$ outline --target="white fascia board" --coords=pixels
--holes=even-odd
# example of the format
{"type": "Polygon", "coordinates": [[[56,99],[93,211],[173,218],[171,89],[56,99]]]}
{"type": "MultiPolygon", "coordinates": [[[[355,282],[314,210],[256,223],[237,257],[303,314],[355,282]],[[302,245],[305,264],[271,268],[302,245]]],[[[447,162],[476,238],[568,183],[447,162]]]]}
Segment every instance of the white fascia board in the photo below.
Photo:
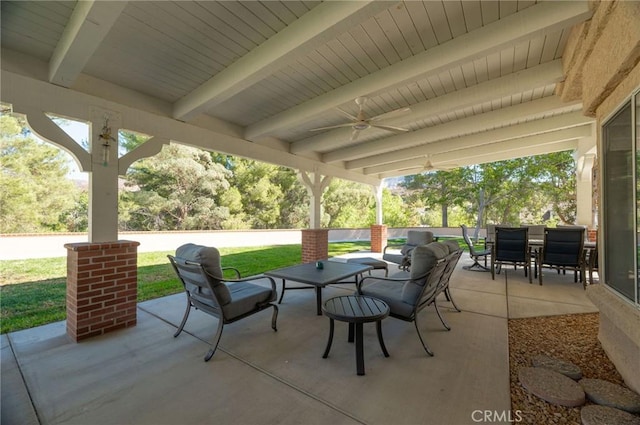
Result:
{"type": "Polygon", "coordinates": [[[20,75],[3,69],[0,78],[0,100],[13,106],[15,113],[36,113],[49,112],[86,121],[93,121],[92,111],[97,108],[113,111],[121,117],[120,127],[157,137],[161,140],[165,139],[208,150],[234,155],[283,166],[322,174],[372,185],[380,184],[379,179],[306,158],[302,158],[280,150],[250,142],[227,134],[220,133],[177,120],[169,116],[159,115],[93,96],[20,75]]]}

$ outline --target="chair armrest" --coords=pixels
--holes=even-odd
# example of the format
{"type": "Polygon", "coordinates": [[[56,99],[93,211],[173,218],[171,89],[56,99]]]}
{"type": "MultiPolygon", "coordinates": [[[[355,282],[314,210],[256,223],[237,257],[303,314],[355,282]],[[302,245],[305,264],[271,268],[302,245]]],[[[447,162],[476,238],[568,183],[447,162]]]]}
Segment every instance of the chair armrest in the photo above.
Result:
{"type": "Polygon", "coordinates": [[[399,282],[403,283],[407,281],[408,280],[408,276],[405,278],[394,278],[384,277],[370,276],[366,276],[359,280],[359,281],[356,285],[357,292],[361,295],[361,290],[363,282],[368,279],[372,280],[381,281],[399,282]]]}
{"type": "Polygon", "coordinates": [[[383,254],[386,253],[387,248],[394,249],[400,249],[405,245],[403,244],[397,244],[395,245],[389,245],[385,246],[383,250],[383,254]]]}
{"type": "Polygon", "coordinates": [[[262,275],[256,275],[258,276],[249,277],[238,279],[221,279],[223,282],[228,283],[234,283],[241,282],[254,281],[264,279],[268,279],[270,282],[273,291],[275,292],[276,290],[276,284],[274,279],[268,276],[262,275]]]}
{"type": "Polygon", "coordinates": [[[232,270],[235,272],[236,276],[237,279],[241,279],[241,274],[237,268],[233,267],[223,267],[220,269],[224,272],[226,270],[232,270]]]}

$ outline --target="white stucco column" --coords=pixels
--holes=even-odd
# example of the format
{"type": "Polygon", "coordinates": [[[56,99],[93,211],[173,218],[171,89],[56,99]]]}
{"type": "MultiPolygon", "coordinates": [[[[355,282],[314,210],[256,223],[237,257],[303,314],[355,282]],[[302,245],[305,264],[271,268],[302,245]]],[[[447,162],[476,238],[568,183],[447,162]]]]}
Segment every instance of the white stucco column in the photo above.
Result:
{"type": "Polygon", "coordinates": [[[577,150],[575,151],[574,156],[576,163],[576,204],[577,208],[576,217],[576,224],[585,225],[590,229],[595,227],[593,207],[593,185],[592,172],[596,157],[596,146],[594,138],[584,138],[579,141],[577,150]]]}
{"type": "Polygon", "coordinates": [[[376,203],[376,224],[380,225],[383,224],[383,211],[382,198],[383,188],[382,181],[377,185],[372,185],[372,189],[373,193],[376,203]]]}
{"type": "Polygon", "coordinates": [[[118,241],[118,133],[121,123],[121,118],[119,114],[113,112],[95,109],[92,114],[91,138],[90,142],[92,170],[89,174],[89,206],[88,217],[90,242],[118,241]]]}
{"type": "Polygon", "coordinates": [[[321,228],[322,207],[322,195],[331,180],[331,176],[323,176],[317,172],[307,172],[300,170],[298,176],[300,180],[306,188],[310,196],[310,229],[317,229],[321,228]]]}

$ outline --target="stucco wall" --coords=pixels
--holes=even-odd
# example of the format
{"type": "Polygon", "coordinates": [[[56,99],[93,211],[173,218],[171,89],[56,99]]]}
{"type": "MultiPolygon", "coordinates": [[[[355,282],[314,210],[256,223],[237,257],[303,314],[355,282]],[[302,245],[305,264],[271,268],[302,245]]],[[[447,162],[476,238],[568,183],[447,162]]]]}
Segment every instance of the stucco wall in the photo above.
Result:
{"type": "MultiPolygon", "coordinates": [[[[591,21],[576,27],[569,38],[563,64],[565,71],[566,79],[558,94],[565,100],[582,98],[584,115],[596,117],[599,130],[604,120],[622,104],[640,85],[640,2],[606,1],[593,3],[594,13],[591,21]]],[[[620,297],[604,284],[588,288],[588,295],[600,311],[600,323],[599,338],[605,350],[629,386],[640,392],[640,376],[638,372],[640,353],[640,333],[637,329],[640,312],[636,306],[620,297]]],[[[600,130],[598,132],[598,146],[601,153],[600,130]]],[[[600,258],[605,258],[607,253],[603,252],[600,258]]],[[[603,165],[599,154],[601,170],[603,165]]]]}

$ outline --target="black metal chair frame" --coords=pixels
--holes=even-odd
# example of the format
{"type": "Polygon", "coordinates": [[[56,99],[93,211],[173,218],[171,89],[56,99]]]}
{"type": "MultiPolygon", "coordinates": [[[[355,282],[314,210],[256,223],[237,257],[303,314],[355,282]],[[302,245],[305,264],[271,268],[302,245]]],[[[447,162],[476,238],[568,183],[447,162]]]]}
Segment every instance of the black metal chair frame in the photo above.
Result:
{"type": "Polygon", "coordinates": [[[496,227],[496,234],[494,242],[492,246],[491,261],[491,267],[492,279],[495,280],[496,266],[498,275],[503,263],[513,264],[515,268],[519,265],[524,266],[525,274],[529,279],[529,283],[532,283],[531,256],[531,252],[528,243],[528,228],[496,227]]]}
{"type": "Polygon", "coordinates": [[[542,283],[542,267],[554,268],[564,273],[567,270],[574,270],[574,282],[578,282],[578,275],[585,289],[587,284],[586,279],[586,265],[584,249],[584,244],[585,230],[582,228],[568,228],[551,228],[545,229],[544,239],[544,243],[542,248],[537,255],[538,278],[540,286],[542,283]]]}
{"type": "Polygon", "coordinates": [[[277,292],[275,281],[271,277],[263,276],[242,279],[238,270],[232,267],[225,267],[221,270],[233,270],[238,279],[228,279],[218,276],[213,276],[206,271],[203,266],[199,263],[168,255],[170,261],[179,279],[182,283],[187,297],[187,306],[182,320],[176,332],[173,336],[177,337],[183,330],[192,308],[200,310],[218,319],[218,326],[209,351],[204,357],[204,361],[209,361],[214,354],[220,341],[224,325],[232,323],[271,307],[274,309],[271,322],[272,329],[277,332],[277,325],[278,307],[270,301],[275,301],[277,292]],[[273,293],[273,299],[268,302],[257,304],[254,309],[242,315],[231,318],[226,317],[213,288],[208,280],[207,276],[225,283],[254,281],[260,279],[266,279],[270,281],[273,293]],[[200,289],[198,296],[193,296],[188,284],[200,289]],[[207,299],[202,301],[198,298],[207,299]]]}
{"type": "MultiPolygon", "coordinates": [[[[430,356],[434,355],[433,351],[427,345],[419,329],[418,316],[419,312],[425,308],[433,304],[436,312],[443,325],[447,330],[451,329],[440,312],[436,299],[439,294],[444,292],[450,302],[451,301],[457,311],[460,311],[453,301],[449,289],[449,280],[462,253],[461,249],[438,261],[428,273],[426,277],[426,281],[420,293],[417,298],[418,299],[409,316],[400,315],[395,313],[391,309],[390,316],[407,322],[413,322],[421,343],[426,353],[430,356]]],[[[407,282],[407,278],[382,278],[365,276],[359,283],[357,289],[358,293],[363,295],[362,291],[363,283],[368,279],[391,281],[402,283],[407,282]]]]}
{"type": "Polygon", "coordinates": [[[469,249],[469,253],[471,258],[474,262],[471,266],[464,266],[463,269],[473,271],[490,271],[490,269],[487,265],[487,258],[491,253],[491,249],[487,249],[480,251],[476,251],[473,243],[470,238],[468,233],[468,229],[466,225],[461,225],[463,238],[469,249]],[[484,265],[480,264],[479,261],[480,257],[484,259],[484,265]]]}

